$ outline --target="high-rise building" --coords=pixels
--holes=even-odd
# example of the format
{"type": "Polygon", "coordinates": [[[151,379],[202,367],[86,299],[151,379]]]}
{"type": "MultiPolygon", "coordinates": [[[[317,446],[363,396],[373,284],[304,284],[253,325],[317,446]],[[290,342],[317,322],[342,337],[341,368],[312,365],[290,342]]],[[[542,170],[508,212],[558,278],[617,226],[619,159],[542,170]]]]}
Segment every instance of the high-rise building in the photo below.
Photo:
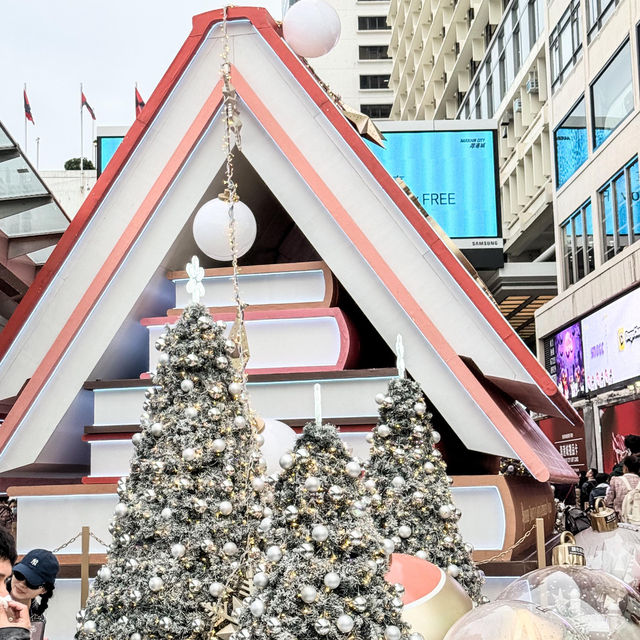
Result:
{"type": "Polygon", "coordinates": [[[638,66],[640,7],[631,1],[573,0],[568,3],[551,3],[547,10],[550,92],[548,106],[554,166],[553,196],[559,295],[539,310],[535,318],[539,350],[564,393],[583,411],[588,448],[589,463],[608,472],[624,448],[623,435],[640,433],[640,241],[640,178],[637,159],[640,148],[640,128],[638,66]]]}
{"type": "Polygon", "coordinates": [[[374,118],[388,118],[390,113],[393,93],[389,86],[389,80],[392,62],[388,52],[391,30],[387,22],[389,0],[330,0],[330,4],[337,10],[341,23],[341,35],[337,46],[327,55],[308,61],[314,70],[333,92],[341,97],[345,104],[374,118]]]}
{"type": "Polygon", "coordinates": [[[454,3],[440,1],[417,3],[406,0],[392,0],[389,11],[392,28],[390,50],[394,59],[390,83],[394,91],[391,119],[488,119],[496,121],[499,134],[498,157],[500,196],[505,259],[504,268],[481,274],[504,314],[531,348],[535,348],[534,311],[556,294],[552,200],[551,156],[548,114],[543,0],[460,0],[454,3]]]}

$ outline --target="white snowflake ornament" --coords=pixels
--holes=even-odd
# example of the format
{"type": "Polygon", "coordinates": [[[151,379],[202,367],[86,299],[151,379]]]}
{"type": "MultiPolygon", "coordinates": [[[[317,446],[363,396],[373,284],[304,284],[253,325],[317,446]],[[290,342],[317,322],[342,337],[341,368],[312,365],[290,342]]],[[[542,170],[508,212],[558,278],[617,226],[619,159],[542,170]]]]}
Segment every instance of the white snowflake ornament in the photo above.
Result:
{"type": "Polygon", "coordinates": [[[186,287],[187,293],[191,294],[192,302],[197,305],[205,293],[205,290],[202,281],[204,277],[204,269],[199,264],[199,260],[197,256],[193,256],[191,262],[186,264],[186,270],[189,277],[186,287]]]}

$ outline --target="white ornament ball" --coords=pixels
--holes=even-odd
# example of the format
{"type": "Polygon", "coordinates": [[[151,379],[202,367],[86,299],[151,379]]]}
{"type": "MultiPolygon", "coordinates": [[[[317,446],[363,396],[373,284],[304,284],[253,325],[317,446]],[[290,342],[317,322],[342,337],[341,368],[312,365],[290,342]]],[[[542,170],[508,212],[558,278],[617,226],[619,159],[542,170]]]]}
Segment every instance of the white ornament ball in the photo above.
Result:
{"type": "Polygon", "coordinates": [[[325,586],[331,589],[336,589],[340,585],[341,579],[338,573],[334,572],[330,572],[325,574],[324,581],[325,586]]]}
{"type": "Polygon", "coordinates": [[[385,395],[383,393],[379,393],[375,395],[375,402],[380,405],[381,405],[384,403],[385,399],[385,395]]]}
{"type": "Polygon", "coordinates": [[[432,435],[433,441],[436,444],[440,442],[441,440],[441,436],[439,432],[434,430],[431,435],[432,435]]]}
{"type": "Polygon", "coordinates": [[[167,520],[171,519],[171,518],[173,514],[171,509],[169,508],[163,508],[160,515],[162,519],[167,520]]]}
{"type": "Polygon", "coordinates": [[[428,556],[427,552],[423,550],[418,550],[415,555],[419,558],[425,560],[427,560],[428,556]]]}
{"type": "Polygon", "coordinates": [[[410,537],[412,533],[411,527],[407,525],[401,525],[398,530],[398,534],[400,537],[405,539],[410,537]]]}
{"type": "Polygon", "coordinates": [[[285,454],[280,458],[279,463],[282,468],[286,470],[290,469],[293,465],[294,464],[294,460],[292,455],[287,453],[288,454],[285,454]]]}
{"type": "Polygon", "coordinates": [[[171,546],[171,554],[176,560],[184,556],[186,552],[186,548],[182,543],[176,543],[171,546]]]}
{"type": "Polygon", "coordinates": [[[164,584],[162,579],[158,576],[153,576],[149,581],[148,585],[150,590],[154,592],[158,592],[159,591],[163,588],[164,584]]]}
{"type": "Polygon", "coordinates": [[[414,632],[409,635],[409,640],[424,640],[424,636],[421,634],[417,632],[414,632]]]}
{"type": "Polygon", "coordinates": [[[319,542],[323,542],[329,537],[329,532],[328,528],[324,525],[315,525],[312,530],[311,534],[314,541],[319,542]]]}
{"type": "Polygon", "coordinates": [[[374,435],[372,431],[366,433],[365,438],[366,442],[370,444],[373,443],[374,439],[374,435]]]}
{"type": "Polygon", "coordinates": [[[263,601],[259,599],[255,599],[250,605],[250,611],[254,617],[261,617],[264,613],[265,609],[265,605],[263,601]]]}
{"type": "Polygon", "coordinates": [[[426,473],[428,474],[432,474],[435,470],[435,466],[430,462],[426,462],[423,467],[426,473]]]}
{"type": "MultiPolygon", "coordinates": [[[[229,204],[218,197],[203,204],[196,214],[193,223],[193,235],[196,243],[203,252],[210,257],[220,261],[230,261],[232,257],[228,239],[229,225],[229,204]]],[[[247,253],[254,243],[257,231],[256,219],[250,209],[243,202],[236,202],[233,206],[236,227],[235,231],[237,255],[239,257],[247,253]]]]}
{"type": "Polygon", "coordinates": [[[301,588],[300,592],[300,596],[303,601],[308,604],[314,602],[317,596],[317,591],[312,585],[306,585],[301,588]]]}
{"type": "Polygon", "coordinates": [[[282,557],[282,550],[277,545],[273,545],[268,547],[266,551],[266,556],[269,561],[274,562],[278,562],[282,557]]]}
{"type": "Polygon", "coordinates": [[[297,55],[307,58],[313,58],[323,56],[333,49],[339,40],[341,29],[340,19],[334,8],[323,0],[301,0],[290,8],[284,16],[283,25],[283,34],[286,41],[297,55]]]}
{"type": "Polygon", "coordinates": [[[305,481],[304,485],[307,490],[311,492],[316,492],[320,490],[321,486],[321,482],[319,478],[313,476],[309,476],[305,481]]]}
{"type": "Polygon", "coordinates": [[[331,629],[331,625],[329,621],[324,618],[318,618],[314,624],[314,628],[317,634],[322,636],[327,635],[331,629]]]}
{"type": "Polygon", "coordinates": [[[96,623],[92,620],[88,620],[83,623],[82,627],[85,632],[90,633],[95,633],[95,632],[97,628],[96,623]]]}
{"type": "Polygon", "coordinates": [[[385,628],[385,632],[384,632],[386,640],[400,640],[401,635],[401,631],[396,625],[390,625],[385,628]]]}
{"type": "Polygon", "coordinates": [[[336,624],[339,631],[343,633],[349,633],[353,629],[354,625],[354,619],[347,614],[343,614],[338,617],[336,624]]]}
{"type": "Polygon", "coordinates": [[[132,437],[132,442],[134,446],[137,446],[141,444],[142,440],[142,434],[140,433],[135,433],[132,437]]]}
{"type": "MultiPolygon", "coordinates": [[[[353,460],[347,463],[346,468],[347,474],[351,477],[356,478],[360,476],[362,470],[360,464],[356,461],[353,460]]],[[[304,0],[299,0],[302,1],[304,0]]]]}
{"type": "Polygon", "coordinates": [[[223,545],[223,553],[228,556],[235,556],[238,552],[238,548],[236,544],[232,542],[228,542],[223,545]]]}
{"type": "Polygon", "coordinates": [[[183,460],[189,462],[194,460],[196,456],[195,450],[192,448],[187,448],[183,450],[182,455],[183,460]]]}
{"type": "Polygon", "coordinates": [[[189,379],[185,379],[181,381],[180,386],[182,391],[186,393],[190,392],[192,391],[194,387],[194,383],[190,380],[189,379]]]}
{"type": "Polygon", "coordinates": [[[101,580],[106,581],[110,580],[112,575],[111,569],[105,566],[98,571],[98,576],[101,580]]]}
{"type": "Polygon", "coordinates": [[[127,514],[128,508],[126,504],[122,503],[117,503],[114,510],[114,513],[116,517],[121,517],[127,514]]]}
{"type": "Polygon", "coordinates": [[[454,564],[450,564],[447,568],[447,574],[454,578],[458,577],[460,573],[460,570],[458,566],[454,564]]]}
{"type": "Polygon", "coordinates": [[[377,434],[383,438],[387,438],[391,433],[391,431],[390,427],[386,424],[380,424],[377,428],[377,434]]]}
{"type": "Polygon", "coordinates": [[[215,597],[219,597],[224,591],[224,586],[222,583],[218,582],[213,582],[209,587],[209,593],[213,596],[215,597]]]}
{"type": "Polygon", "coordinates": [[[253,583],[256,587],[261,588],[265,588],[268,583],[268,577],[266,573],[262,572],[257,572],[253,577],[253,583]]]}
{"type": "Polygon", "coordinates": [[[383,540],[383,549],[386,555],[390,555],[394,552],[395,548],[395,543],[390,538],[386,538],[384,539],[383,540]]]}
{"type": "Polygon", "coordinates": [[[438,509],[439,514],[442,519],[446,519],[450,518],[453,514],[451,507],[448,505],[443,505],[438,509]]]}
{"type": "Polygon", "coordinates": [[[396,476],[392,479],[391,483],[394,488],[398,489],[404,486],[405,482],[405,479],[401,476],[396,476]]]}
{"type": "Polygon", "coordinates": [[[136,632],[134,632],[129,636],[129,640],[142,640],[142,637],[140,633],[136,632]]]}
{"type": "Polygon", "coordinates": [[[224,451],[226,447],[226,442],[224,439],[218,438],[212,442],[212,447],[215,452],[220,453],[224,451]]]}
{"type": "Polygon", "coordinates": [[[229,501],[223,501],[219,503],[219,510],[222,514],[226,516],[231,514],[233,509],[232,503],[229,501]]]}
{"type": "Polygon", "coordinates": [[[153,436],[158,437],[162,434],[163,430],[163,427],[161,423],[155,422],[157,423],[152,424],[150,428],[150,431],[153,436]]]}
{"type": "Polygon", "coordinates": [[[236,397],[240,395],[242,391],[242,384],[237,382],[232,382],[228,387],[229,392],[232,397],[236,397]]]}
{"type": "Polygon", "coordinates": [[[254,477],[252,480],[252,487],[256,492],[260,492],[264,490],[265,486],[265,482],[263,478],[261,477],[254,477]]]}
{"type": "Polygon", "coordinates": [[[369,478],[365,481],[364,485],[366,489],[370,492],[375,492],[376,486],[375,480],[371,479],[373,478],[369,478]]]}
{"type": "Polygon", "coordinates": [[[236,427],[240,428],[244,428],[246,425],[246,419],[245,417],[241,415],[237,415],[234,419],[234,423],[236,427]]]}

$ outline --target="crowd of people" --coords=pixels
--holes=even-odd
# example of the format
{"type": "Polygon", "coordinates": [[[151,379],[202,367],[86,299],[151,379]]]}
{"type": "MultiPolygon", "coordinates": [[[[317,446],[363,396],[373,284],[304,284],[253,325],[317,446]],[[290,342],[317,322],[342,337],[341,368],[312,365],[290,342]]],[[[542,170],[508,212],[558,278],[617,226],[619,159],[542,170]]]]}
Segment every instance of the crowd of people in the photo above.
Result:
{"type": "Polygon", "coordinates": [[[54,591],[56,578],[59,570],[59,564],[54,554],[44,549],[35,549],[29,552],[17,563],[17,552],[14,536],[6,529],[0,526],[0,640],[43,640],[45,619],[44,615],[54,591]]]}
{"type": "Polygon", "coordinates": [[[621,522],[628,521],[628,513],[631,508],[629,499],[625,502],[625,498],[631,494],[633,495],[640,485],[640,435],[627,435],[625,439],[626,454],[622,459],[613,469],[610,474],[600,473],[595,469],[588,469],[580,486],[580,504],[586,510],[591,510],[595,508],[597,499],[602,498],[605,506],[613,509],[621,522]]]}

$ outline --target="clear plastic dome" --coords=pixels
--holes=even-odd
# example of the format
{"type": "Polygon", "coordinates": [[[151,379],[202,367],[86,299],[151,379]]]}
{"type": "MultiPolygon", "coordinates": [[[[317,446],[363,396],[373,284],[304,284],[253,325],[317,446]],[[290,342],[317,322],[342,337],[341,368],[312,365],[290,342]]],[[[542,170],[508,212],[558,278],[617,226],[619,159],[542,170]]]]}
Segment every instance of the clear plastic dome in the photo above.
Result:
{"type": "Polygon", "coordinates": [[[581,634],[566,621],[556,614],[546,611],[528,602],[504,600],[479,606],[458,620],[454,626],[449,630],[444,640],[511,640],[515,638],[519,640],[584,640],[585,636],[581,634]]]}
{"type": "Polygon", "coordinates": [[[571,623],[579,631],[585,634],[591,640],[640,640],[640,595],[621,580],[605,572],[584,567],[564,566],[553,566],[531,572],[513,582],[497,597],[497,602],[519,600],[530,602],[546,610],[552,611],[571,623]]]}

